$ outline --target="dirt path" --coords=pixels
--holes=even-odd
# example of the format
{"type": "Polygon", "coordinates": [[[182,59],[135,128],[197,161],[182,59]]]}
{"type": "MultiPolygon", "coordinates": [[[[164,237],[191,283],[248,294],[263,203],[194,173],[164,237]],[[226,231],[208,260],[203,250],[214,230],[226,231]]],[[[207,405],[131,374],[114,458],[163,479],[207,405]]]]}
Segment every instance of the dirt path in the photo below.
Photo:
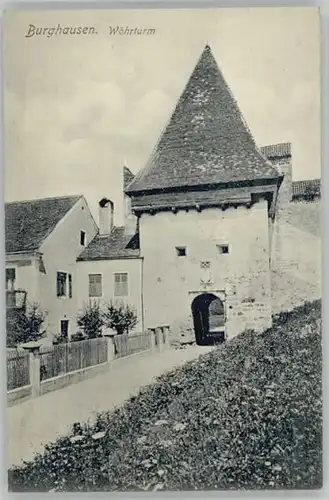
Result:
{"type": "Polygon", "coordinates": [[[55,441],[58,436],[67,434],[74,422],[83,421],[93,418],[98,411],[111,410],[122,403],[132,395],[138,392],[139,388],[152,382],[154,378],[177,366],[181,365],[209,351],[211,348],[194,346],[179,350],[167,350],[161,353],[146,353],[116,360],[111,364],[109,372],[96,377],[17,405],[7,409],[6,436],[6,455],[8,467],[14,464],[19,465],[22,460],[30,460],[35,453],[42,452],[44,444],[55,441]]]}

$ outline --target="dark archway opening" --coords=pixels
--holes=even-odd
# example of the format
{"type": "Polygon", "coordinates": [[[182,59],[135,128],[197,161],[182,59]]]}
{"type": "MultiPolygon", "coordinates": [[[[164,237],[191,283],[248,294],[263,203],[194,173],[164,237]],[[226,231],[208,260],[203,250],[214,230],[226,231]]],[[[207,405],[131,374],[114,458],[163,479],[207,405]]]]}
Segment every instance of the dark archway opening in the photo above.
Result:
{"type": "Polygon", "coordinates": [[[223,342],[225,339],[225,309],[223,301],[215,295],[211,293],[202,293],[193,300],[192,305],[192,310],[196,342],[199,345],[212,345],[223,342]]]}

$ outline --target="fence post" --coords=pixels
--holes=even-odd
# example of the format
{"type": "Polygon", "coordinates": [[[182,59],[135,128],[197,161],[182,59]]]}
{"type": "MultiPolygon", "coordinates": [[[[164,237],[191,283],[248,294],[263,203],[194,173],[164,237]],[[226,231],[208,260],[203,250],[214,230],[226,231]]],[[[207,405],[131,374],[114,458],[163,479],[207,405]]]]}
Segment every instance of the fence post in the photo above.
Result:
{"type": "Polygon", "coordinates": [[[160,327],[157,327],[155,330],[155,334],[157,338],[158,349],[160,353],[161,352],[163,351],[163,346],[162,331],[160,327]]]}
{"type": "Polygon", "coordinates": [[[105,339],[106,337],[107,343],[107,362],[111,362],[114,359],[115,355],[115,351],[114,336],[113,334],[105,333],[104,334],[105,339]]]}
{"type": "Polygon", "coordinates": [[[170,348],[169,330],[169,329],[168,325],[163,327],[165,340],[165,345],[167,349],[170,348]]]}
{"type": "Polygon", "coordinates": [[[154,329],[149,328],[148,330],[150,334],[150,338],[151,348],[152,352],[155,352],[156,348],[155,333],[154,329]]]}
{"type": "Polygon", "coordinates": [[[40,396],[40,389],[41,385],[40,374],[40,350],[41,344],[36,342],[30,342],[21,346],[28,351],[30,359],[29,358],[30,379],[32,398],[36,398],[36,397],[40,396]]]}

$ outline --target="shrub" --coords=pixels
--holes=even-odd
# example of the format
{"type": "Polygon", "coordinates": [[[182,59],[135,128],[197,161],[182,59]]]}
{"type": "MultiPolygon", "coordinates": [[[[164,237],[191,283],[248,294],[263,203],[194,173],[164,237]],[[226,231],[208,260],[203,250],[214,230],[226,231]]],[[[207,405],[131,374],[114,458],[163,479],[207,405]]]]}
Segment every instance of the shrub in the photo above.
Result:
{"type": "Polygon", "coordinates": [[[67,343],[68,341],[68,337],[60,333],[53,337],[53,344],[60,344],[67,343]]]}
{"type": "Polygon", "coordinates": [[[42,310],[37,303],[27,304],[26,310],[19,310],[7,315],[7,346],[10,347],[22,343],[39,340],[44,337],[46,332],[42,327],[46,318],[46,312],[42,310]]]}
{"type": "Polygon", "coordinates": [[[77,332],[71,336],[70,340],[73,342],[85,340],[86,339],[86,335],[83,334],[83,332],[79,331],[77,332]]]}
{"type": "Polygon", "coordinates": [[[102,313],[99,303],[96,301],[90,301],[85,307],[83,311],[78,314],[77,321],[78,326],[81,327],[86,337],[90,339],[100,337],[102,333],[102,328],[104,324],[102,313]]]}
{"type": "Polygon", "coordinates": [[[106,306],[106,310],[104,313],[104,322],[107,327],[116,331],[118,335],[122,334],[127,333],[135,327],[137,323],[137,315],[135,309],[129,305],[125,305],[121,302],[117,302],[115,303],[111,302],[106,306]]]}

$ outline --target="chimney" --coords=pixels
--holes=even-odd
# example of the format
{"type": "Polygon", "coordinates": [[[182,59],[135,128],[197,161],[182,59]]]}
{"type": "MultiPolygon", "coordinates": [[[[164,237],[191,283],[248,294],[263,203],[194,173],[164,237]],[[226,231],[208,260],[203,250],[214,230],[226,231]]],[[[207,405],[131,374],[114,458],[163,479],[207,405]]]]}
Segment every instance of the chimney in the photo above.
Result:
{"type": "Polygon", "coordinates": [[[129,196],[125,192],[125,190],[135,177],[133,173],[129,169],[126,165],[123,168],[123,187],[124,209],[124,220],[125,234],[132,235],[137,232],[137,217],[132,213],[131,206],[131,200],[129,196]]]}
{"type": "Polygon", "coordinates": [[[113,202],[109,199],[104,197],[99,202],[99,235],[109,235],[113,229],[114,221],[114,206],[113,202]]]}

